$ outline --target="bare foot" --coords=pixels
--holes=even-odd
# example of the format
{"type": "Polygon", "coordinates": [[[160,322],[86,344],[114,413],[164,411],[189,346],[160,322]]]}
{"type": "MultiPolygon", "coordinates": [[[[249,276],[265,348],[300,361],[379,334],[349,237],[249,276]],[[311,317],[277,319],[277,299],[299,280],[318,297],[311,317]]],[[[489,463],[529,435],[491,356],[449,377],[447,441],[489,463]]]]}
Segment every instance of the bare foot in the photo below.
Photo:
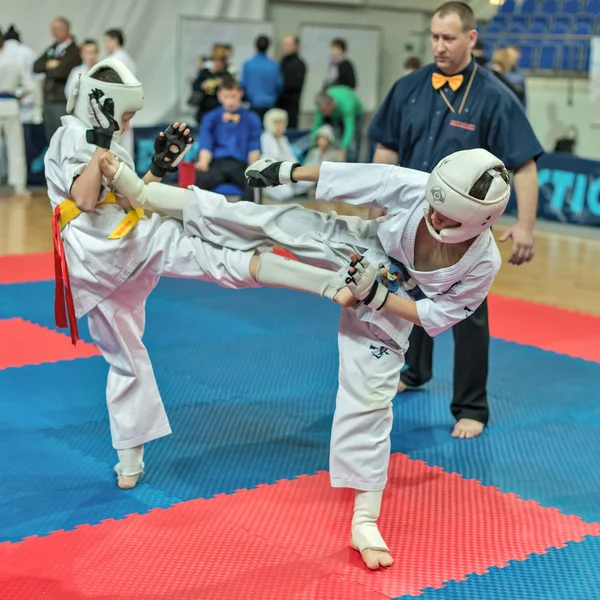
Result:
{"type": "Polygon", "coordinates": [[[141,473],[131,476],[125,476],[121,475],[118,479],[118,487],[121,489],[127,490],[135,488],[141,477],[143,473],[141,473]]]}
{"type": "Polygon", "coordinates": [[[108,178],[111,182],[113,180],[116,174],[120,164],[118,159],[110,152],[105,151],[100,158],[99,163],[100,168],[104,176],[108,178]]]}
{"type": "Polygon", "coordinates": [[[465,418],[461,418],[456,424],[452,433],[452,437],[463,439],[475,438],[482,434],[484,428],[484,424],[476,420],[465,418]]]}
{"type": "MultiPolygon", "coordinates": [[[[365,549],[360,553],[366,566],[371,570],[377,570],[382,567],[387,568],[391,566],[394,561],[390,553],[382,550],[365,549]]],[[[354,550],[359,551],[358,547],[351,540],[351,546],[354,550]]]]}

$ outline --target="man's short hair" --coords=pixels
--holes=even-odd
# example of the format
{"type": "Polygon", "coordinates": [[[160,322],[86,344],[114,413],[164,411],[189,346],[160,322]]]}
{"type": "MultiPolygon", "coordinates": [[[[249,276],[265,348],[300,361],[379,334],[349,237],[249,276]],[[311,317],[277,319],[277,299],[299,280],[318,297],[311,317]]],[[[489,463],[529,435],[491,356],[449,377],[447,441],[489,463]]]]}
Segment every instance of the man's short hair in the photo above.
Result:
{"type": "Polygon", "coordinates": [[[92,75],[90,77],[96,80],[109,83],[116,83],[118,84],[123,83],[122,79],[114,69],[110,67],[102,67],[92,75]]]}
{"type": "Polygon", "coordinates": [[[268,49],[270,45],[270,41],[268,37],[263,35],[262,35],[257,38],[256,43],[256,47],[257,51],[263,53],[267,52],[268,49]]]}
{"type": "Polygon", "coordinates": [[[417,57],[412,56],[412,57],[407,58],[405,62],[404,63],[404,69],[409,70],[407,69],[412,69],[414,70],[419,69],[422,65],[422,64],[421,60],[417,57]]]}
{"type": "Polygon", "coordinates": [[[347,49],[347,43],[345,39],[341,38],[335,38],[331,43],[332,48],[333,47],[337,47],[344,53],[346,53],[347,49]]]}
{"type": "Polygon", "coordinates": [[[61,22],[70,32],[71,29],[71,24],[69,20],[63,17],[56,17],[54,20],[61,22]]]}
{"type": "Polygon", "coordinates": [[[92,39],[85,39],[81,45],[81,47],[89,45],[93,45],[97,47],[95,48],[99,48],[99,45],[97,41],[92,39]]]}
{"type": "Polygon", "coordinates": [[[122,30],[118,29],[110,29],[105,32],[105,36],[117,41],[120,47],[124,47],[125,41],[124,36],[122,30]]]}
{"type": "Polygon", "coordinates": [[[219,86],[219,90],[240,90],[241,88],[239,83],[233,76],[229,75],[224,75],[219,86]]]}
{"type": "Polygon", "coordinates": [[[335,99],[327,93],[326,92],[322,92],[317,95],[316,100],[316,105],[319,106],[323,104],[328,105],[335,103],[335,99]]]}
{"type": "MultiPolygon", "coordinates": [[[[469,195],[480,200],[485,200],[485,199],[493,181],[493,176],[486,171],[474,184],[469,193],[469,195]]],[[[499,173],[506,183],[508,184],[510,179],[506,168],[495,168],[494,170],[499,173]]]]}
{"type": "Polygon", "coordinates": [[[466,3],[458,1],[451,1],[445,3],[438,7],[434,14],[434,15],[438,15],[442,18],[450,14],[457,14],[462,22],[464,32],[465,31],[470,31],[476,29],[477,23],[475,15],[471,7],[466,3]]]}

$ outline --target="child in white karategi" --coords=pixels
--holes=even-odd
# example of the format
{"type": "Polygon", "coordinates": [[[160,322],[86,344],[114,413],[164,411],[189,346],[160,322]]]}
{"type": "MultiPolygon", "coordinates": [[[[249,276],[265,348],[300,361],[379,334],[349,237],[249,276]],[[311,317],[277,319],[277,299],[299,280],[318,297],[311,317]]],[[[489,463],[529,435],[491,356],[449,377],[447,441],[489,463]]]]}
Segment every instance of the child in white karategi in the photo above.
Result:
{"type": "MultiPolygon", "coordinates": [[[[106,59],[77,77],[67,108],[69,115],[62,118],[62,125],[52,137],[45,159],[45,171],[50,201],[54,210],[53,226],[56,274],[56,319],[58,327],[67,327],[67,315],[73,341],[77,340],[76,319],[87,314],[91,336],[109,365],[106,393],[112,442],[120,460],[116,466],[119,487],[127,489],[135,486],[144,469],[143,450],[145,443],[169,434],[171,430],[146,349],[142,341],[145,321],[145,301],[162,276],[199,279],[235,289],[270,284],[261,280],[258,271],[265,268],[274,274],[282,267],[287,275],[288,261],[273,254],[257,256],[255,250],[241,251],[220,248],[185,234],[182,223],[156,214],[144,215],[143,210],[131,208],[126,199],[115,195],[100,169],[100,158],[109,148],[129,169],[133,169],[132,157],[119,145],[119,134],[127,130],[129,120],[143,105],[143,91],[140,83],[119,60],[106,59]]],[[[193,142],[186,127],[176,123],[157,137],[151,169],[143,181],[160,181],[167,171],[175,169],[193,142]]],[[[293,264],[302,274],[289,287],[332,297],[341,286],[329,287],[332,272],[293,264]]]]}
{"type": "MultiPolygon", "coordinates": [[[[218,245],[244,251],[274,245],[286,248],[302,261],[316,266],[344,270],[351,253],[364,256],[348,272],[348,287],[335,296],[336,302],[353,308],[342,312],[339,330],[340,367],[338,392],[331,441],[330,470],[332,486],[356,489],[351,545],[360,552],[369,569],[391,566],[393,560],[376,524],[387,479],[392,421],[392,406],[413,323],[421,326],[433,337],[470,315],[483,302],[502,262],[490,229],[505,209],[510,195],[509,176],[501,161],[483,149],[456,152],[440,162],[431,174],[389,165],[323,163],[322,167],[301,167],[296,163],[262,159],[247,169],[246,174],[251,187],[263,187],[299,181],[317,181],[316,200],[343,202],[359,206],[384,208],[388,216],[375,221],[319,213],[296,206],[262,206],[251,204],[228,204],[223,197],[194,187],[184,190],[156,184],[145,185],[124,165],[105,155],[102,168],[117,190],[138,206],[161,210],[184,221],[186,231],[218,245]],[[376,282],[380,264],[386,268],[385,277],[376,282]]],[[[265,280],[274,283],[276,277],[264,272],[265,280]]]]}

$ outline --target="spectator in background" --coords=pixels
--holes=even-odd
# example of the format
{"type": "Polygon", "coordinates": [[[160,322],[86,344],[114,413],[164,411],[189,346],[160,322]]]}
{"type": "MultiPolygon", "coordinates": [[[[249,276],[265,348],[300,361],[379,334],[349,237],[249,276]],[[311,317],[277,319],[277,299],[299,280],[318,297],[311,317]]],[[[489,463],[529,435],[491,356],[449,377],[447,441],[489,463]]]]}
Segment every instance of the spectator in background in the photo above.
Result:
{"type": "Polygon", "coordinates": [[[261,122],[267,111],[276,106],[280,94],[283,88],[283,80],[279,64],[266,55],[271,42],[267,36],[259,36],[256,41],[257,54],[252,58],[244,62],[241,72],[240,83],[245,95],[245,99],[260,118],[261,122]]]}
{"type": "Polygon", "coordinates": [[[200,124],[204,116],[209,112],[219,107],[219,101],[217,95],[218,88],[225,76],[231,75],[227,70],[227,52],[224,46],[220,44],[216,44],[213,48],[210,62],[210,66],[202,68],[192,85],[194,93],[198,98],[198,109],[196,117],[198,125],[200,124]]]}
{"type": "MultiPolygon", "coordinates": [[[[107,58],[120,60],[135,76],[136,70],[136,65],[133,59],[128,52],[124,50],[125,40],[123,33],[120,29],[110,29],[105,32],[104,39],[104,46],[107,58]]],[[[120,137],[119,143],[127,152],[134,159],[134,138],[133,127],[127,130],[120,137]]]]}
{"type": "Polygon", "coordinates": [[[65,96],[68,100],[69,95],[72,93],[74,85],[79,75],[88,73],[90,69],[98,63],[99,57],[99,48],[98,43],[94,40],[88,39],[83,42],[80,51],[82,63],[71,70],[65,85],[65,96]]]}
{"type": "Polygon", "coordinates": [[[0,32],[0,135],[4,136],[6,143],[8,182],[12,187],[16,195],[27,197],[29,193],[26,188],[27,176],[25,148],[23,130],[20,114],[20,106],[18,94],[22,97],[32,92],[33,88],[30,72],[25,66],[22,61],[8,56],[3,49],[4,39],[0,32]]]}
{"type": "Polygon", "coordinates": [[[245,170],[248,165],[259,159],[261,154],[261,144],[260,139],[262,127],[259,117],[252,111],[240,107],[243,93],[239,84],[233,77],[225,75],[217,93],[221,106],[205,115],[200,128],[199,141],[200,152],[196,166],[196,185],[202,189],[211,190],[224,183],[233,184],[243,191],[242,199],[253,201],[253,191],[246,185],[245,170]]]}
{"type": "Polygon", "coordinates": [[[422,66],[421,60],[417,57],[412,56],[407,59],[404,64],[404,75],[408,75],[418,69],[422,66]]]}
{"type": "Polygon", "coordinates": [[[524,101],[524,97],[522,91],[516,88],[507,77],[507,75],[510,71],[512,59],[508,50],[506,49],[495,50],[493,54],[491,64],[491,69],[493,73],[498,79],[502,83],[515,94],[515,95],[522,104],[524,101]]]}
{"type": "Polygon", "coordinates": [[[508,71],[505,75],[506,78],[518,92],[522,104],[525,109],[526,105],[526,77],[524,72],[518,68],[519,63],[521,56],[521,52],[520,47],[514,44],[510,44],[506,49],[508,51],[508,55],[510,59],[510,67],[508,71]]]}
{"type": "Polygon", "coordinates": [[[128,52],[124,50],[125,40],[123,33],[120,29],[110,29],[105,32],[104,37],[104,46],[106,54],[106,58],[117,59],[124,63],[131,72],[134,76],[136,72],[136,63],[128,52]]]}
{"type": "Polygon", "coordinates": [[[81,63],[80,52],[71,35],[70,22],[64,18],[60,17],[51,21],[51,32],[54,42],[35,62],[33,68],[33,72],[45,74],[43,93],[44,98],[43,119],[45,135],[48,143],[54,133],[61,125],[60,119],[66,112],[65,84],[72,69],[81,63]]]}
{"type": "Polygon", "coordinates": [[[478,39],[475,44],[472,50],[472,54],[476,62],[480,66],[485,67],[488,61],[485,56],[485,46],[483,42],[478,39]]]}
{"type": "Polygon", "coordinates": [[[347,44],[344,39],[338,38],[332,41],[331,46],[331,57],[329,66],[324,85],[324,89],[334,86],[346,86],[352,89],[356,89],[357,83],[354,66],[347,58],[346,54],[347,50],[347,44]]]}
{"type": "Polygon", "coordinates": [[[317,107],[311,132],[314,136],[323,123],[327,122],[333,127],[337,138],[341,140],[341,158],[350,162],[358,162],[360,153],[361,129],[362,118],[364,111],[363,105],[357,94],[349,87],[340,85],[331,87],[317,97],[317,107]]]}
{"type": "Polygon", "coordinates": [[[299,55],[299,40],[297,36],[289,35],[282,40],[283,57],[281,61],[281,70],[283,78],[283,90],[279,98],[278,107],[286,111],[288,115],[288,125],[290,129],[297,129],[301,95],[305,80],[306,72],[306,65],[299,55]]]}

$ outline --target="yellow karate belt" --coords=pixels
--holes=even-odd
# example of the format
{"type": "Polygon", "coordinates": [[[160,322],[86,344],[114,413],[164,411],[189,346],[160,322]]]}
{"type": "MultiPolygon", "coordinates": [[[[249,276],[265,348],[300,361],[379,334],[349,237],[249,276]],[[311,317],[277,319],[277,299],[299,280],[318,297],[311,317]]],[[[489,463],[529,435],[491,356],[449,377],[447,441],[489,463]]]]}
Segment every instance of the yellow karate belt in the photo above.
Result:
{"type": "MultiPolygon", "coordinates": [[[[120,239],[127,235],[137,224],[145,212],[140,208],[130,210],[119,224],[108,237],[108,239],[120,239]]],[[[79,216],[82,211],[77,207],[75,202],[71,199],[66,199],[58,206],[60,231],[62,231],[66,225],[79,216]]],[[[109,192],[102,201],[97,204],[97,206],[112,204],[117,204],[115,193],[109,192]]]]}

